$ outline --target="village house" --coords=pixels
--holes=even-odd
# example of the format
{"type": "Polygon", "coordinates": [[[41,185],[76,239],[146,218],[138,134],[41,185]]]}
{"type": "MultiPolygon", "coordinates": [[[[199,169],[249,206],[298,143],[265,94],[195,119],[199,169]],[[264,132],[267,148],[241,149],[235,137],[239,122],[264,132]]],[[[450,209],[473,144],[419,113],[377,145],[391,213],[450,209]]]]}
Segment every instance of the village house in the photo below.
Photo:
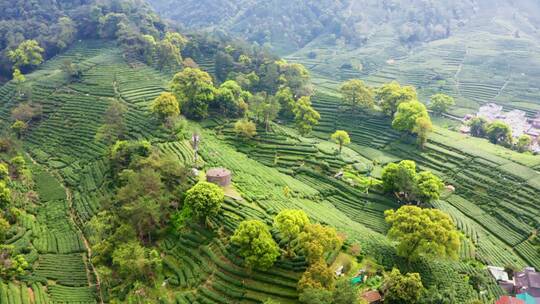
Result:
{"type": "Polygon", "coordinates": [[[526,267],[523,271],[515,273],[514,279],[515,283],[514,289],[516,294],[527,293],[533,297],[538,301],[540,300],[540,272],[536,272],[536,270],[531,267],[526,267]]]}

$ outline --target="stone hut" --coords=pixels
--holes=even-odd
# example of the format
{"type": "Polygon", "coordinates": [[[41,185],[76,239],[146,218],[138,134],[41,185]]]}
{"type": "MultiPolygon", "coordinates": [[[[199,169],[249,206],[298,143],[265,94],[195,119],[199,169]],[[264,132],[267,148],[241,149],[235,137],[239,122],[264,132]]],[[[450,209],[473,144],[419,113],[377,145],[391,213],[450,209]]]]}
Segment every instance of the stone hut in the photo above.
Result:
{"type": "Polygon", "coordinates": [[[206,173],[206,178],[207,182],[213,183],[223,187],[227,186],[231,184],[232,176],[231,171],[228,170],[224,168],[210,168],[206,173]]]}

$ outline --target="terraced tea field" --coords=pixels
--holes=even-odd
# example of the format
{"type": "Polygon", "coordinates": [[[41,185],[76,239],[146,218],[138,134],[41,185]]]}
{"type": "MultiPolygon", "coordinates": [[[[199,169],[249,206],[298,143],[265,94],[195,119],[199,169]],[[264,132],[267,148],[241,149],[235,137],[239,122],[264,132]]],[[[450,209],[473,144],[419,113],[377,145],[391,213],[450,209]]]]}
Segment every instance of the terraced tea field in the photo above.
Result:
{"type": "Polygon", "coordinates": [[[373,33],[365,44],[360,47],[327,44],[328,38],[312,42],[302,49],[286,56],[288,60],[305,64],[315,76],[315,82],[319,88],[334,89],[344,80],[352,78],[359,78],[374,86],[394,80],[404,84],[414,85],[418,90],[422,102],[428,102],[430,96],[441,91],[456,98],[457,106],[451,109],[451,114],[461,117],[466,114],[476,112],[479,106],[488,102],[495,102],[502,105],[508,110],[517,109],[525,111],[529,116],[534,116],[540,109],[540,89],[535,81],[530,81],[540,75],[540,57],[538,36],[531,34],[516,35],[522,25],[515,19],[490,16],[478,16],[463,28],[454,30],[449,38],[438,40],[407,48],[399,40],[397,34],[384,27],[373,33]]]}
{"type": "MultiPolygon", "coordinates": [[[[533,168],[540,169],[539,160],[494,150],[470,148],[475,144],[455,134],[439,129],[421,154],[410,145],[400,142],[400,135],[391,130],[388,119],[374,113],[346,113],[339,108],[336,97],[319,94],[312,101],[323,118],[315,130],[316,138],[303,138],[287,126],[273,125],[274,131],[268,134],[259,129],[259,135],[249,141],[240,141],[232,131],[230,122],[217,119],[199,124],[190,121],[191,128],[201,128],[200,164],[205,168],[223,166],[233,170],[233,187],[240,197],[228,197],[216,224],[223,224],[225,232],[212,232],[194,225],[180,238],[166,238],[159,243],[159,251],[164,254],[165,287],[169,292],[168,303],[258,303],[272,297],[283,303],[297,303],[296,282],[307,264],[301,259],[279,263],[267,272],[246,272],[226,237],[243,219],[258,218],[270,223],[273,216],[284,208],[304,209],[313,220],[333,225],[353,242],[360,243],[363,252],[388,267],[404,262],[397,257],[392,243],[384,237],[387,227],[383,217],[384,210],[397,207],[396,202],[374,189],[357,188],[332,176],[346,166],[360,168],[363,173],[378,177],[382,164],[406,158],[416,160],[421,167],[431,169],[458,189],[433,205],[452,215],[465,235],[461,261],[419,262],[413,267],[420,270],[427,286],[443,286],[460,290],[460,301],[479,297],[486,303],[503,292],[494,283],[489,281],[487,293],[481,296],[466,282],[465,277],[481,270],[472,266],[466,260],[476,258],[490,264],[539,265],[538,256],[527,239],[538,224],[540,216],[534,206],[535,193],[540,189],[540,178],[533,168]],[[339,157],[335,153],[335,145],[327,141],[329,134],[337,129],[348,129],[353,143],[339,157]]],[[[167,87],[167,76],[139,63],[127,62],[114,46],[100,42],[83,42],[28,76],[36,100],[43,104],[45,116],[40,123],[31,127],[25,139],[25,148],[36,161],[36,191],[41,195],[40,207],[23,213],[21,217],[24,230],[9,242],[19,246],[30,246],[34,249],[26,256],[33,264],[32,275],[18,283],[0,282],[0,299],[9,303],[94,303],[98,301],[93,270],[87,258],[84,236],[79,228],[100,210],[102,199],[110,194],[108,162],[103,158],[107,147],[94,141],[95,132],[102,122],[102,115],[111,99],[119,100],[127,106],[128,139],[149,139],[164,153],[176,155],[181,163],[191,167],[194,161],[194,153],[188,141],[169,141],[147,111],[149,102],[167,87]],[[67,83],[57,68],[64,58],[70,58],[85,67],[81,82],[67,83]]],[[[0,89],[0,113],[3,123],[16,103],[13,85],[9,83],[0,89]]],[[[207,69],[213,67],[211,60],[206,60],[207,69]]]]}

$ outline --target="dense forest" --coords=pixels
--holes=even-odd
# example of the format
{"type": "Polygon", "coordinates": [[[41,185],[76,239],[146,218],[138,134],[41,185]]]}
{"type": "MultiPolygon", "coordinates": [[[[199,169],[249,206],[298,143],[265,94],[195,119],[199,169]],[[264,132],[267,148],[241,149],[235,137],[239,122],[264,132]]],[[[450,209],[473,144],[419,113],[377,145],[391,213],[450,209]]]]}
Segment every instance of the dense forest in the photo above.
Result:
{"type": "Polygon", "coordinates": [[[251,41],[259,43],[280,46],[292,43],[292,48],[300,48],[320,37],[327,37],[326,39],[340,40],[355,45],[362,45],[378,27],[389,25],[394,28],[404,43],[411,44],[449,37],[452,31],[472,19],[479,5],[472,0],[448,1],[376,1],[362,0],[326,1],[282,1],[278,0],[261,2],[257,1],[207,1],[202,3],[195,1],[151,0],[155,8],[166,17],[190,28],[205,28],[235,33],[251,41]]]}

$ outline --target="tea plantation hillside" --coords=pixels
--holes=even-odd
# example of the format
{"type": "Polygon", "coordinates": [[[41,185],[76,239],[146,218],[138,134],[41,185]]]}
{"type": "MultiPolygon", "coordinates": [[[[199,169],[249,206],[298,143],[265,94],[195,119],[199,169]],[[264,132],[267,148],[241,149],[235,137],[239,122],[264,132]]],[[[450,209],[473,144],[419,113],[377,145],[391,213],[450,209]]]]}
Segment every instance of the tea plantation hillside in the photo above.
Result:
{"type": "Polygon", "coordinates": [[[527,19],[527,14],[518,6],[507,6],[502,4],[492,11],[481,10],[473,19],[462,27],[452,30],[452,34],[448,37],[413,46],[405,46],[390,26],[381,26],[374,29],[366,43],[360,47],[329,43],[329,39],[321,38],[312,42],[296,52],[286,56],[289,60],[301,62],[320,78],[314,81],[321,86],[335,88],[340,81],[352,78],[359,78],[365,80],[372,85],[377,85],[394,80],[415,86],[418,90],[421,98],[426,102],[432,94],[443,92],[456,98],[457,106],[452,108],[451,113],[461,118],[466,114],[476,112],[479,106],[488,102],[495,102],[502,105],[508,110],[517,109],[525,111],[529,116],[534,116],[540,109],[538,102],[540,89],[532,80],[540,73],[540,63],[539,42],[534,23],[527,19]]]}
{"type": "MultiPolygon", "coordinates": [[[[403,142],[385,118],[376,113],[351,113],[341,109],[335,97],[319,93],[313,97],[313,105],[322,114],[321,123],[315,129],[315,137],[304,137],[286,125],[272,125],[272,132],[259,131],[253,139],[240,140],[233,131],[232,123],[220,118],[212,118],[199,122],[188,121],[187,132],[199,130],[201,139],[197,164],[191,142],[170,137],[149,112],[151,101],[167,89],[170,76],[134,60],[126,59],[115,45],[101,41],[82,41],[27,76],[27,85],[32,87],[32,99],[43,106],[43,117],[28,129],[21,142],[35,181],[32,189],[40,199],[31,205],[22,206],[18,233],[6,242],[19,249],[30,263],[29,273],[12,281],[0,281],[0,303],[98,303],[109,301],[90,257],[89,243],[96,234],[87,223],[106,208],[112,189],[107,147],[94,139],[106,109],[113,99],[126,106],[127,139],[147,139],[164,154],[171,155],[188,168],[198,165],[202,169],[225,167],[233,171],[233,181],[219,215],[210,224],[221,229],[212,230],[205,225],[191,224],[179,234],[168,233],[155,244],[164,264],[155,287],[162,303],[262,303],[270,298],[282,303],[298,303],[297,283],[308,264],[303,256],[288,260],[280,260],[269,270],[247,270],[228,238],[244,219],[259,219],[271,225],[273,216],[283,209],[303,209],[313,221],[331,225],[347,237],[346,248],[359,243],[363,254],[389,269],[395,266],[420,273],[425,287],[444,292],[460,291],[454,296],[462,304],[474,298],[488,304],[504,293],[487,273],[484,264],[540,267],[540,252],[531,238],[540,225],[540,213],[536,202],[540,188],[540,160],[532,156],[520,155],[477,139],[472,139],[438,128],[422,152],[403,142]],[[397,255],[394,244],[385,236],[388,226],[384,219],[384,211],[400,207],[394,198],[384,194],[370,183],[354,185],[334,178],[335,174],[351,165],[362,174],[357,178],[380,177],[382,165],[403,159],[413,159],[423,169],[429,169],[457,189],[432,205],[450,214],[463,234],[459,260],[416,261],[410,264],[397,255]],[[336,154],[336,146],[328,140],[329,134],[338,129],[348,130],[352,142],[340,156],[336,154]],[[68,82],[59,67],[67,57],[82,68],[80,81],[68,82]],[[479,275],[487,280],[481,290],[477,290],[468,279],[479,275]]],[[[7,132],[9,115],[21,98],[14,83],[10,82],[0,88],[1,128],[7,132]]],[[[204,67],[214,70],[212,59],[205,59],[204,67]]]]}

